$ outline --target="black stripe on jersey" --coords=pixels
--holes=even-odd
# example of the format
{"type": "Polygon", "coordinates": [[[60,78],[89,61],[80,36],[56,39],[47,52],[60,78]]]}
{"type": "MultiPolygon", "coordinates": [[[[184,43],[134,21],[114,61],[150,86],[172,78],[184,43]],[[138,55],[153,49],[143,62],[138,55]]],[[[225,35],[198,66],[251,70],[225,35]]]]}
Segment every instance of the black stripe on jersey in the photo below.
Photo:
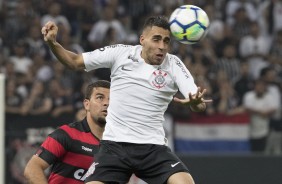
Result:
{"type": "Polygon", "coordinates": [[[44,160],[50,165],[57,161],[57,157],[52,153],[48,150],[42,147],[39,148],[41,149],[40,154],[37,155],[44,160]]]}
{"type": "Polygon", "coordinates": [[[85,175],[87,171],[87,169],[81,169],[80,167],[76,167],[62,162],[56,162],[52,167],[52,173],[53,173],[57,174],[66,178],[70,178],[75,179],[79,181],[82,181],[79,179],[74,177],[74,174],[79,171],[79,174],[81,177],[85,175]]]}
{"type": "Polygon", "coordinates": [[[82,142],[83,141],[78,140],[74,140],[70,137],[68,133],[61,129],[58,129],[55,133],[48,135],[57,141],[63,146],[66,151],[71,151],[71,152],[85,155],[89,156],[93,156],[93,154],[97,153],[99,148],[99,145],[94,145],[82,142]],[[88,151],[88,147],[91,150],[93,151],[88,151]],[[84,147],[86,149],[83,149],[84,147]],[[83,148],[82,147],[83,145],[83,148]]]}
{"type": "Polygon", "coordinates": [[[57,130],[50,134],[49,137],[51,137],[57,141],[63,146],[65,150],[69,150],[71,148],[72,140],[68,133],[61,129],[57,129],[57,130]]]}
{"type": "Polygon", "coordinates": [[[89,126],[85,118],[81,123],[74,122],[69,124],[69,127],[74,128],[79,131],[87,133],[91,133],[99,142],[101,140],[93,134],[92,134],[89,126]]]}

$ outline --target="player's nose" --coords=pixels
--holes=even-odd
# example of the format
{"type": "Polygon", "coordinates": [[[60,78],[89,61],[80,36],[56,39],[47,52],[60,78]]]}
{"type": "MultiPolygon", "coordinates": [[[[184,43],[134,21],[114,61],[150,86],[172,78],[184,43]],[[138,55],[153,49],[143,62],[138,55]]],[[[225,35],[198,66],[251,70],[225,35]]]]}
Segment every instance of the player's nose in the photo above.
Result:
{"type": "Polygon", "coordinates": [[[109,99],[105,99],[104,102],[104,106],[107,106],[108,108],[109,104],[109,99]]]}
{"type": "Polygon", "coordinates": [[[159,44],[159,49],[162,50],[166,47],[165,46],[164,42],[160,41],[159,44]]]}

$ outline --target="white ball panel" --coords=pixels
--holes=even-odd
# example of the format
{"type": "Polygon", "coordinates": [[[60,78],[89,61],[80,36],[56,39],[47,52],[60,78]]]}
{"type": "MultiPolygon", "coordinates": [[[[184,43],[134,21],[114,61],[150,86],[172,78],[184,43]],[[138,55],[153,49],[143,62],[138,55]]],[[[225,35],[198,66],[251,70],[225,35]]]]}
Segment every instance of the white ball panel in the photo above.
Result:
{"type": "Polygon", "coordinates": [[[195,11],[193,11],[186,9],[180,9],[182,10],[178,13],[176,18],[178,22],[179,21],[182,25],[186,25],[191,23],[195,21],[196,20],[196,16],[194,12],[195,11]]]}

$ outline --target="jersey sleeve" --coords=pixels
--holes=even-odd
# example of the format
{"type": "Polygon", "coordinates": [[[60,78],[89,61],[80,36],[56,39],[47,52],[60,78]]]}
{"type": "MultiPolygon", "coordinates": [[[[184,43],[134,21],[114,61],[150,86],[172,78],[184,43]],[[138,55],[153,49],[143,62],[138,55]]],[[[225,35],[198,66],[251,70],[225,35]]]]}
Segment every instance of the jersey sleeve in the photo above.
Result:
{"type": "Polygon", "coordinates": [[[39,149],[36,153],[36,155],[37,155],[44,160],[50,165],[54,163],[65,155],[70,146],[71,140],[71,139],[67,133],[63,130],[60,128],[57,129],[49,135],[41,145],[39,149]]]}
{"type": "Polygon", "coordinates": [[[172,56],[173,66],[173,72],[175,77],[175,81],[182,95],[186,98],[188,98],[189,95],[187,94],[191,93],[192,95],[196,93],[197,91],[197,87],[194,81],[194,79],[193,77],[182,61],[177,57],[176,56],[172,56]]]}
{"type": "Polygon", "coordinates": [[[100,68],[111,68],[114,66],[115,62],[120,55],[124,52],[125,45],[117,44],[119,45],[114,45],[108,46],[101,48],[95,50],[90,52],[86,52],[82,54],[85,66],[85,71],[89,71],[100,68]]]}

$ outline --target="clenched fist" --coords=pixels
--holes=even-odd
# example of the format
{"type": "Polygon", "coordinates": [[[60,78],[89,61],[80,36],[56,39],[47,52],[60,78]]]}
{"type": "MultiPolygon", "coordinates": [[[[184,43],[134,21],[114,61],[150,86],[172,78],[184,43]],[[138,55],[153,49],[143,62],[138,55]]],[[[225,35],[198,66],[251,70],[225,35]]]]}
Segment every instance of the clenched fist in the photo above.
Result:
{"type": "Polygon", "coordinates": [[[52,43],[56,42],[56,37],[58,32],[58,28],[56,24],[53,22],[49,21],[42,27],[41,32],[42,33],[44,37],[44,41],[49,42],[54,42],[52,43]]]}

